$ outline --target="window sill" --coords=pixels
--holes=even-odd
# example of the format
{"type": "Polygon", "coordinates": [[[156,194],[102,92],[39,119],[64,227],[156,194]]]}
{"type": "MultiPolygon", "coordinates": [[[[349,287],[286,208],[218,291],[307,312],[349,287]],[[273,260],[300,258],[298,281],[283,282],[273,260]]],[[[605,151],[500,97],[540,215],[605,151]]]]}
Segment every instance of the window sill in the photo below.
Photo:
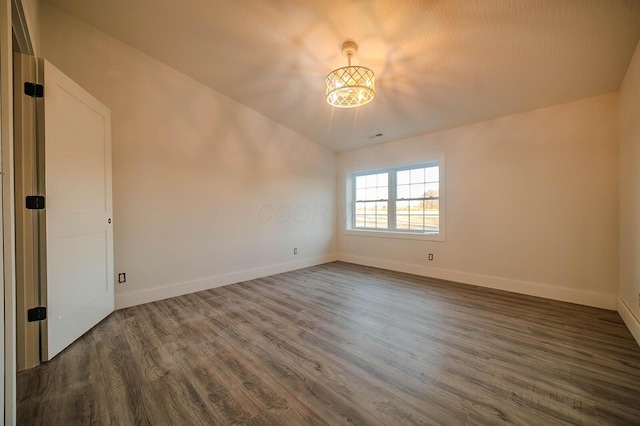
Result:
{"type": "Polygon", "coordinates": [[[413,240],[432,241],[445,241],[445,237],[443,233],[435,234],[411,233],[407,232],[389,231],[366,230],[356,229],[347,229],[342,232],[347,235],[370,237],[401,239],[413,240]]]}

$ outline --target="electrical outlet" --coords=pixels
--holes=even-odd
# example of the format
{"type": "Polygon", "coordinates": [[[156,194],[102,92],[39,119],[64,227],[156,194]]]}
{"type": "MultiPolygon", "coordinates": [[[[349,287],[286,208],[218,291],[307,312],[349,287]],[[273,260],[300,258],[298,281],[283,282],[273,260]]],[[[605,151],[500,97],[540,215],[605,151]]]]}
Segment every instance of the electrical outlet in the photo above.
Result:
{"type": "Polygon", "coordinates": [[[126,273],[119,273],[118,276],[118,283],[126,283],[126,273]]]}
{"type": "Polygon", "coordinates": [[[433,261],[434,259],[434,255],[431,253],[428,254],[428,259],[429,261],[433,261]]]}
{"type": "Polygon", "coordinates": [[[297,248],[294,248],[293,250],[293,254],[296,255],[297,255],[297,248]]]}

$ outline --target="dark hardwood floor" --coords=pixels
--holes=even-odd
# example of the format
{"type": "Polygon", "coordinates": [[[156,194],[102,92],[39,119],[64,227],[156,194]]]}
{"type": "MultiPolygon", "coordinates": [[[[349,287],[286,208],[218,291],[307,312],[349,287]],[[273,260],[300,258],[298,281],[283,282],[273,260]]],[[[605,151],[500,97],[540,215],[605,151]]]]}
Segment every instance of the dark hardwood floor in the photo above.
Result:
{"type": "Polygon", "coordinates": [[[18,374],[18,425],[71,425],[78,424],[149,425],[249,424],[253,425],[362,424],[374,425],[435,424],[617,425],[640,424],[640,349],[616,312],[614,312],[337,262],[117,311],[46,365],[18,374]]]}

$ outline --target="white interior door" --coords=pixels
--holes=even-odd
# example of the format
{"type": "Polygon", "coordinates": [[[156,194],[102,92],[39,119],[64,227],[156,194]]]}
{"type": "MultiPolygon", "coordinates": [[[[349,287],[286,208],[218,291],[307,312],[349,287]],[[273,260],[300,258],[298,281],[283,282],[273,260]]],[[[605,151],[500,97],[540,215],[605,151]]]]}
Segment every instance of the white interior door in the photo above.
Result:
{"type": "Polygon", "coordinates": [[[44,160],[45,224],[46,246],[45,268],[47,319],[42,325],[47,329],[43,335],[42,360],[49,360],[112,312],[114,308],[111,148],[111,118],[109,109],[47,61],[43,60],[40,65],[44,78],[44,124],[44,135],[40,159],[44,160]]]}

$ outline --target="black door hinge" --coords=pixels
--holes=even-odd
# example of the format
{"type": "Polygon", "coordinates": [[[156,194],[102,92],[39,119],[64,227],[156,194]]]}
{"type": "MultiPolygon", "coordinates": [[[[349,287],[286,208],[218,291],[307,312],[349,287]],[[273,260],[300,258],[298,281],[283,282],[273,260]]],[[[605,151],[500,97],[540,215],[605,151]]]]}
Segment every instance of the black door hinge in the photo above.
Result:
{"type": "Polygon", "coordinates": [[[43,98],[44,94],[44,89],[43,85],[35,83],[29,82],[25,82],[24,85],[25,95],[36,98],[43,98]]]}
{"type": "Polygon", "coordinates": [[[27,312],[27,318],[28,322],[33,322],[45,320],[47,318],[46,311],[46,307],[34,307],[36,308],[29,309],[27,312]]]}
{"type": "Polygon", "coordinates": [[[45,197],[43,196],[27,196],[26,199],[26,209],[40,210],[45,208],[45,197]]]}

